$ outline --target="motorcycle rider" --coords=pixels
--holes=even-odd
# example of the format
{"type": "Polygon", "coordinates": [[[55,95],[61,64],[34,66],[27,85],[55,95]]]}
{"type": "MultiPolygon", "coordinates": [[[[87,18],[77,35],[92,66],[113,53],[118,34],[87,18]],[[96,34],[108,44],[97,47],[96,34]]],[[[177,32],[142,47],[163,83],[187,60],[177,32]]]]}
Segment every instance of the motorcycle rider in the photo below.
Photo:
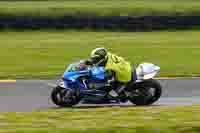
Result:
{"type": "Polygon", "coordinates": [[[117,83],[117,88],[112,88],[112,90],[108,93],[113,97],[117,97],[120,92],[125,88],[125,84],[129,82],[131,80],[132,76],[132,69],[131,64],[121,57],[118,56],[109,52],[104,48],[103,47],[101,48],[96,48],[91,52],[90,59],[86,61],[86,64],[91,65],[101,66],[105,67],[107,76],[112,78],[109,78],[108,83],[111,84],[116,85],[117,83]]]}

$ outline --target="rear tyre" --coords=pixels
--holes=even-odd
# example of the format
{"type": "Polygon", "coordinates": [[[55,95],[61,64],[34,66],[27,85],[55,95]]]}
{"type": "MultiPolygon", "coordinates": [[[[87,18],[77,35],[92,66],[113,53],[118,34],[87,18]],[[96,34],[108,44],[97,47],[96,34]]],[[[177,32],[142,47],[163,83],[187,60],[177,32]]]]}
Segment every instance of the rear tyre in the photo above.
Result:
{"type": "Polygon", "coordinates": [[[63,88],[59,86],[58,86],[54,88],[51,94],[51,98],[54,104],[55,104],[61,107],[71,107],[79,102],[78,98],[72,90],[63,88]]]}
{"type": "Polygon", "coordinates": [[[133,103],[140,106],[143,105],[150,105],[157,101],[161,96],[162,92],[162,88],[159,82],[155,80],[151,79],[152,80],[146,80],[140,83],[137,83],[132,89],[131,87],[132,92],[131,90],[131,96],[129,96],[129,100],[133,103]]]}

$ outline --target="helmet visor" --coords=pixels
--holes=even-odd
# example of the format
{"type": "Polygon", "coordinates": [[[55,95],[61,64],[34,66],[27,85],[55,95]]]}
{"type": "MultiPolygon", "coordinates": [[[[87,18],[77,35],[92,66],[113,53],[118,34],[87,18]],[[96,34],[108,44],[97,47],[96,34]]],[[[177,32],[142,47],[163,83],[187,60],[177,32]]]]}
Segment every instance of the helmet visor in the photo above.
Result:
{"type": "Polygon", "coordinates": [[[91,62],[94,64],[96,64],[102,60],[102,57],[97,55],[98,56],[95,56],[91,57],[91,62]]]}

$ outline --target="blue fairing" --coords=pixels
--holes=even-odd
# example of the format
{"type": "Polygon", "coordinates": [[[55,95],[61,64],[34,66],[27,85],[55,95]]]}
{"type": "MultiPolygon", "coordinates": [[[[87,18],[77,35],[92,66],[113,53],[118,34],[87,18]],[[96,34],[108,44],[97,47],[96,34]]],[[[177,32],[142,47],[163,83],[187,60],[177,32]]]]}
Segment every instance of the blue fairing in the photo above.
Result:
{"type": "Polygon", "coordinates": [[[80,77],[84,76],[88,76],[92,79],[102,81],[100,80],[105,80],[105,69],[102,67],[94,67],[88,70],[80,71],[70,71],[66,70],[63,75],[63,79],[67,81],[77,82],[75,81],[80,77]]]}
{"type": "Polygon", "coordinates": [[[104,87],[104,83],[106,83],[106,76],[104,67],[97,67],[87,68],[84,70],[80,71],[76,68],[76,64],[71,64],[66,70],[63,75],[63,79],[65,87],[66,88],[75,89],[77,90],[78,88],[80,92],[79,95],[81,97],[94,96],[95,98],[98,97],[104,97],[106,92],[101,88],[104,87]],[[80,79],[82,80],[79,80],[80,79]]]}
{"type": "MultiPolygon", "coordinates": [[[[105,81],[106,77],[105,79],[105,69],[102,67],[92,67],[92,68],[80,71],[69,69],[66,70],[63,75],[63,79],[65,83],[65,85],[73,89],[73,88],[86,89],[87,89],[87,85],[84,84],[77,79],[80,77],[86,77],[88,78],[89,76],[89,82],[100,82],[105,81]]],[[[70,66],[71,68],[71,65],[70,66]]]]}
{"type": "Polygon", "coordinates": [[[105,80],[105,69],[102,67],[93,67],[91,70],[91,75],[92,79],[101,81],[104,80],[105,80]]]}
{"type": "Polygon", "coordinates": [[[82,71],[74,71],[70,72],[66,70],[63,75],[63,80],[67,81],[76,82],[77,78],[81,77],[82,76],[89,76],[89,71],[88,70],[82,71]]]}

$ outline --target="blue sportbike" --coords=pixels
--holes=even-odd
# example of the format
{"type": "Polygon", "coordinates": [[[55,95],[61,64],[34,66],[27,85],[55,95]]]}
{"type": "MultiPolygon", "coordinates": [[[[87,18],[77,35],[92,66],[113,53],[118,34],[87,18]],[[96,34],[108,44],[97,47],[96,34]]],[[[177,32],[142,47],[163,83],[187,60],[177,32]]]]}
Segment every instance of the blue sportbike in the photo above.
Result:
{"type": "Polygon", "coordinates": [[[118,96],[114,97],[110,96],[109,93],[113,88],[117,87],[117,85],[110,84],[106,81],[108,80],[104,67],[89,66],[83,69],[78,69],[77,70],[79,63],[73,63],[68,66],[62,77],[62,81],[57,84],[53,89],[51,93],[51,98],[54,103],[59,106],[64,107],[70,107],[77,104],[81,101],[88,103],[102,104],[109,103],[118,103],[125,102],[129,101],[136,105],[150,105],[157,101],[161,97],[162,88],[160,84],[157,80],[153,79],[160,69],[159,67],[153,64],[149,63],[143,63],[139,65],[135,68],[133,68],[132,79],[120,92],[118,96]]]}

